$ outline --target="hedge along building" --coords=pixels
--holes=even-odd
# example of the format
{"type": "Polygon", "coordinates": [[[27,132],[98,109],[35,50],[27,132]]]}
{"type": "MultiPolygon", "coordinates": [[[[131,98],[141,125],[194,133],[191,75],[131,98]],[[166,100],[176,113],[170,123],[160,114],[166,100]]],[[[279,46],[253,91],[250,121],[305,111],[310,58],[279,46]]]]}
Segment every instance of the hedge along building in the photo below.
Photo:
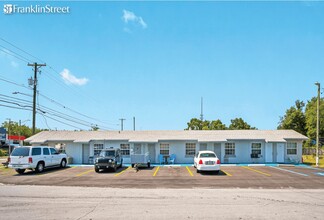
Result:
{"type": "Polygon", "coordinates": [[[193,156],[200,150],[211,150],[215,152],[223,163],[297,163],[301,162],[302,154],[302,142],[308,138],[293,130],[210,130],[206,131],[186,130],[181,131],[44,131],[28,138],[25,141],[33,145],[46,145],[60,147],[66,152],[68,156],[73,158],[73,163],[78,164],[87,164],[92,162],[94,157],[98,156],[101,150],[105,148],[120,148],[124,159],[124,163],[130,163],[130,154],[150,154],[151,163],[159,163],[159,154],[168,155],[175,154],[176,158],[175,163],[193,163],[193,156]]]}

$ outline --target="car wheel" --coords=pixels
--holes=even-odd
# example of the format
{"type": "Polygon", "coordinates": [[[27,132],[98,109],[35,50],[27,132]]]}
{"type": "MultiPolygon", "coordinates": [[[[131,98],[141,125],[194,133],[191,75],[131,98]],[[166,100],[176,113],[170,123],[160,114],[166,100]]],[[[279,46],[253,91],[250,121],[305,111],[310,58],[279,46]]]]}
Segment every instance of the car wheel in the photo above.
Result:
{"type": "Polygon", "coordinates": [[[23,174],[25,171],[25,169],[16,169],[15,171],[19,174],[23,174]]]}
{"type": "Polygon", "coordinates": [[[151,166],[150,162],[149,161],[147,165],[149,169],[151,166]]]}
{"type": "Polygon", "coordinates": [[[67,167],[66,166],[66,160],[64,159],[63,158],[60,164],[60,167],[63,168],[67,167]]]}
{"type": "Polygon", "coordinates": [[[221,170],[217,170],[215,173],[218,175],[220,171],[221,170]]]}
{"type": "Polygon", "coordinates": [[[43,162],[39,162],[36,167],[36,169],[35,169],[37,173],[39,173],[43,172],[44,168],[44,163],[43,162]]]}
{"type": "Polygon", "coordinates": [[[114,167],[113,170],[113,172],[116,172],[117,171],[117,167],[114,167]]]}
{"type": "Polygon", "coordinates": [[[196,172],[199,173],[200,173],[200,170],[196,169],[196,172]]]}
{"type": "Polygon", "coordinates": [[[99,173],[99,168],[95,167],[95,172],[98,173],[99,173]]]}

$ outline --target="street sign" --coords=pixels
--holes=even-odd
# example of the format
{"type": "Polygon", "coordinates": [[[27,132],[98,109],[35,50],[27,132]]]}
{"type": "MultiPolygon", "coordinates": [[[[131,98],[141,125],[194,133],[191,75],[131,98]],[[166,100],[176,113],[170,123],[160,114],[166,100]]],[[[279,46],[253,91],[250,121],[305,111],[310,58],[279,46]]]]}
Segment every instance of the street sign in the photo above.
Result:
{"type": "Polygon", "coordinates": [[[0,127],[0,141],[6,141],[6,133],[7,133],[5,128],[4,127],[0,127]]]}

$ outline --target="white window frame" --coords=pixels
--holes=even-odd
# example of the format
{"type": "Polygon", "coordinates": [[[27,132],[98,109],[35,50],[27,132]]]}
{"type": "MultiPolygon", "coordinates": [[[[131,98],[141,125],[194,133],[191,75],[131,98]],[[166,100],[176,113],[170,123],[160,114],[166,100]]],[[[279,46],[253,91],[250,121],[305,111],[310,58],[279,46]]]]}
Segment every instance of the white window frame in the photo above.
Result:
{"type": "Polygon", "coordinates": [[[251,154],[256,154],[261,155],[262,153],[262,145],[261,143],[253,142],[255,143],[251,143],[251,154]]]}
{"type": "Polygon", "coordinates": [[[100,152],[104,149],[104,144],[94,144],[94,150],[93,150],[94,152],[94,156],[99,156],[100,152]]]}
{"type": "Polygon", "coordinates": [[[287,142],[287,152],[286,150],[287,154],[288,155],[297,155],[297,142],[287,142]],[[291,153],[291,151],[295,151],[295,153],[291,153]]]}
{"type": "Polygon", "coordinates": [[[130,144],[123,143],[121,144],[120,145],[120,151],[122,156],[127,156],[125,157],[130,156],[130,144]]]}
{"type": "Polygon", "coordinates": [[[160,146],[160,154],[165,155],[169,155],[170,153],[170,145],[166,143],[161,143],[160,146]]]}
{"type": "Polygon", "coordinates": [[[233,142],[229,142],[225,143],[225,156],[235,156],[235,143],[233,142]]]}
{"type": "Polygon", "coordinates": [[[196,143],[186,143],[185,146],[185,156],[188,157],[194,157],[196,153],[196,143]]]}

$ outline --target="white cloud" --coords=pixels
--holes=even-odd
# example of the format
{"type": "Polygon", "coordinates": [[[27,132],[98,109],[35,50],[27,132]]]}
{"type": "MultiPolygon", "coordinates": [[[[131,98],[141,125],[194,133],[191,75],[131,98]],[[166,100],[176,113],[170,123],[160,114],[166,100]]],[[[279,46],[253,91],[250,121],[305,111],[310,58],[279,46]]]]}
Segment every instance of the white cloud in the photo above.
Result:
{"type": "Polygon", "coordinates": [[[78,78],[71,73],[68,69],[64,69],[60,74],[62,78],[66,84],[72,84],[81,86],[86,84],[89,80],[86,78],[78,78]]]}
{"type": "Polygon", "coordinates": [[[123,10],[123,17],[122,17],[125,23],[132,22],[138,24],[143,28],[147,28],[147,24],[145,22],[142,17],[138,16],[136,16],[133,12],[125,10],[123,10]]]}

